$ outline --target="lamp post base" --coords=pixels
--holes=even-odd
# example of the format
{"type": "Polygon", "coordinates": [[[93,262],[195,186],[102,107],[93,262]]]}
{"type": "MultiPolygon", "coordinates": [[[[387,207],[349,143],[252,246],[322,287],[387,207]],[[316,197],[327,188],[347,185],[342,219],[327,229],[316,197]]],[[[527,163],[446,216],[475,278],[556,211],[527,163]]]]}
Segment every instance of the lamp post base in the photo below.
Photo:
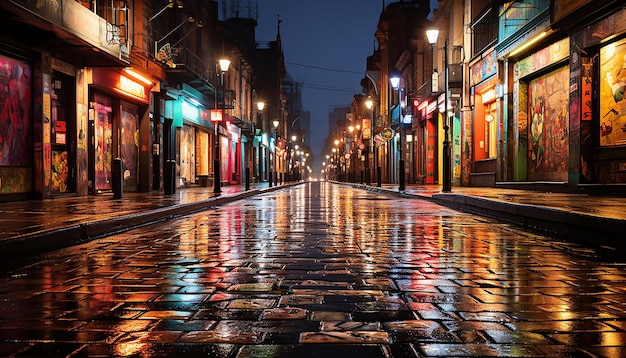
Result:
{"type": "Polygon", "coordinates": [[[220,161],[218,160],[214,160],[214,193],[220,193],[221,191],[221,180],[220,165],[220,161]]]}
{"type": "Polygon", "coordinates": [[[405,164],[404,160],[400,160],[399,163],[399,191],[404,191],[405,189],[405,164]]]}
{"type": "MultiPolygon", "coordinates": [[[[450,143],[446,138],[443,144],[443,175],[442,192],[451,192],[451,158],[450,143]]],[[[446,137],[447,139],[447,128],[446,130],[446,137]]]]}

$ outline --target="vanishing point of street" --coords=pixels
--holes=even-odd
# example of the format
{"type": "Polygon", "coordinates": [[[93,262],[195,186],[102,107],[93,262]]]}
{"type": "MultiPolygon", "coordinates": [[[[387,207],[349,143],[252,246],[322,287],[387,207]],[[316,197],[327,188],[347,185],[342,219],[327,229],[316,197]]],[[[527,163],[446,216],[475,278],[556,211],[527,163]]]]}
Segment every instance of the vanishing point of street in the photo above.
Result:
{"type": "Polygon", "coordinates": [[[626,271],[624,263],[612,261],[587,248],[522,231],[515,226],[455,211],[424,200],[388,196],[336,184],[315,182],[274,191],[173,220],[167,221],[33,258],[30,262],[12,266],[0,276],[0,355],[20,357],[56,356],[89,357],[199,357],[454,357],[504,356],[513,357],[615,357],[626,356],[626,271]]]}

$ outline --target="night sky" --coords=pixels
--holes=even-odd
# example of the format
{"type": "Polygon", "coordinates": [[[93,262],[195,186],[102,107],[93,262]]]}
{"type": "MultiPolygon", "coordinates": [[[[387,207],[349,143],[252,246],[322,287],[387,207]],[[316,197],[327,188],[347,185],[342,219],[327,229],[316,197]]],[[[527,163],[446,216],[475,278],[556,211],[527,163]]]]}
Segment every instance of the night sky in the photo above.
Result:
{"type": "MultiPolygon", "coordinates": [[[[354,95],[361,93],[360,80],[365,76],[366,58],[372,55],[376,47],[375,34],[378,20],[383,8],[383,0],[322,0],[312,1],[290,0],[257,0],[259,15],[257,21],[256,38],[258,42],[271,41],[276,39],[278,18],[281,17],[280,30],[287,71],[296,82],[303,82],[303,108],[311,112],[311,122],[312,132],[309,136],[311,148],[316,156],[315,174],[319,173],[318,168],[323,160],[319,157],[323,142],[328,133],[328,116],[334,106],[349,106],[354,95]]],[[[250,0],[239,0],[241,5],[255,2],[250,0]]],[[[393,1],[386,0],[385,5],[393,1]]]]}
{"type": "MultiPolygon", "coordinates": [[[[360,80],[364,77],[367,57],[373,53],[375,46],[375,31],[382,8],[382,0],[331,0],[305,1],[283,0],[258,0],[259,14],[256,36],[257,41],[270,41],[276,39],[278,16],[280,16],[280,31],[287,70],[294,80],[303,83],[303,108],[311,112],[311,122],[312,132],[309,137],[312,149],[316,156],[316,167],[320,166],[322,159],[318,156],[328,132],[328,114],[334,106],[348,106],[355,94],[361,93],[360,80]]],[[[320,172],[316,169],[315,175],[320,172]]]]}

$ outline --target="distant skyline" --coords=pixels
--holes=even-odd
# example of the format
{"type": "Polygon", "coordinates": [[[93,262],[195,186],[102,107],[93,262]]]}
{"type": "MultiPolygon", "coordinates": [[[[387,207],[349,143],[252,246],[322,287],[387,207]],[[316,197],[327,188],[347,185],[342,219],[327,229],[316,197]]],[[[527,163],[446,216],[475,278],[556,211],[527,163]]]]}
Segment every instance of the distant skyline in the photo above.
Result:
{"type": "Polygon", "coordinates": [[[375,33],[383,2],[379,0],[324,0],[312,1],[276,0],[258,0],[259,13],[256,40],[260,42],[275,40],[280,16],[280,30],[287,71],[296,82],[303,82],[303,109],[311,112],[311,122],[310,145],[316,157],[315,169],[317,172],[323,159],[320,155],[324,140],[328,134],[328,122],[329,114],[335,106],[349,106],[355,94],[361,93],[360,81],[365,76],[366,60],[375,50],[375,33]]]}
{"type": "MultiPolygon", "coordinates": [[[[329,0],[307,1],[283,0],[228,0],[228,6],[239,3],[243,8],[258,3],[258,13],[256,33],[256,42],[267,42],[276,40],[279,17],[280,19],[280,30],[287,71],[294,81],[303,83],[302,95],[303,110],[311,112],[311,123],[310,144],[316,158],[315,168],[316,172],[323,160],[320,155],[324,141],[328,134],[329,124],[329,113],[333,112],[333,108],[349,106],[354,96],[362,91],[360,81],[365,77],[366,59],[373,54],[377,46],[375,35],[379,18],[384,6],[397,1],[369,0],[329,0]]],[[[438,0],[431,0],[431,9],[437,6],[438,0]]]]}

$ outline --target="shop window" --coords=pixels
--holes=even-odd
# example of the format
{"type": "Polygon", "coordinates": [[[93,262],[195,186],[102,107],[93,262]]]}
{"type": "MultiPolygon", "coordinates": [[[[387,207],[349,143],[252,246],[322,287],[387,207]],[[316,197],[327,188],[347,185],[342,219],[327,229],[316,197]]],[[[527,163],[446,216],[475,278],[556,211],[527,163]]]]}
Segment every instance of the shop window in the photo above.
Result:
{"type": "Polygon", "coordinates": [[[95,146],[94,150],[95,162],[95,188],[97,192],[112,190],[112,184],[111,169],[113,154],[113,117],[112,100],[107,97],[99,95],[94,95],[95,124],[94,129],[94,142],[95,146]]]}
{"type": "Polygon", "coordinates": [[[599,133],[601,146],[613,146],[626,145],[626,101],[624,97],[626,89],[626,39],[601,47],[600,54],[600,99],[599,103],[600,111],[600,124],[599,133]]]}
{"type": "Polygon", "coordinates": [[[197,130],[196,137],[196,171],[197,175],[206,176],[210,174],[210,168],[209,164],[211,161],[211,157],[209,156],[210,150],[209,133],[205,131],[201,130],[197,130]]]}
{"type": "Polygon", "coordinates": [[[138,185],[139,149],[138,110],[137,106],[126,103],[122,103],[121,122],[121,133],[120,154],[123,164],[123,177],[125,189],[132,190],[136,190],[138,185]]]}
{"type": "Polygon", "coordinates": [[[487,158],[497,158],[497,119],[496,104],[495,102],[487,106],[488,108],[485,114],[485,149],[487,158]]]}
{"type": "Polygon", "coordinates": [[[180,176],[182,183],[180,184],[184,186],[195,182],[196,176],[195,168],[196,168],[195,150],[196,146],[196,141],[195,137],[196,133],[195,127],[187,125],[184,125],[180,132],[180,176]]]}
{"type": "MultiPolygon", "coordinates": [[[[569,67],[565,66],[561,68],[530,81],[528,88],[529,135],[528,144],[529,151],[528,166],[529,172],[543,173],[567,171],[569,144],[569,120],[568,115],[569,67]]],[[[542,176],[544,177],[532,177],[549,180],[554,177],[542,176]]]]}
{"type": "Polygon", "coordinates": [[[6,57],[0,55],[0,110],[1,114],[0,119],[0,167],[15,166],[15,167],[32,165],[32,129],[30,109],[32,105],[32,90],[31,86],[32,78],[31,68],[27,63],[6,57]]]}

